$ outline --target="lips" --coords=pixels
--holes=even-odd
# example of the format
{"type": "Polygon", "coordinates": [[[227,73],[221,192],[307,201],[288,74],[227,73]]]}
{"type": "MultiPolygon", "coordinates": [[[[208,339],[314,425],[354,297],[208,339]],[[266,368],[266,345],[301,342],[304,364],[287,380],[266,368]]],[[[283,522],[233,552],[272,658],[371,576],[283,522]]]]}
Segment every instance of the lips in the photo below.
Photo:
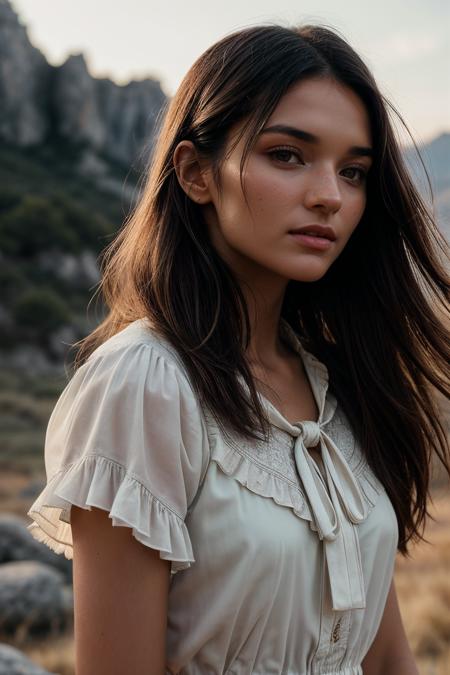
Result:
{"type": "Polygon", "coordinates": [[[294,234],[304,234],[327,239],[331,241],[335,241],[336,235],[333,229],[328,226],[324,226],[316,224],[312,224],[300,228],[296,228],[288,232],[294,234]]]}

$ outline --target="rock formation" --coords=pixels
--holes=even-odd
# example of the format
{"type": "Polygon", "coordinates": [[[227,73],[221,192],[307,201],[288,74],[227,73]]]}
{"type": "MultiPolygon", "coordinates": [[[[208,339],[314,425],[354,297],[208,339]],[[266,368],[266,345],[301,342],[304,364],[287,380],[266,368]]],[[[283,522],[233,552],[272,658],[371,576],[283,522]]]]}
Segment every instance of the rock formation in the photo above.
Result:
{"type": "Polygon", "coordinates": [[[83,54],[73,54],[59,67],[51,66],[39,50],[30,43],[26,29],[20,22],[8,0],[0,0],[0,140],[22,147],[42,144],[51,139],[58,139],[83,146],[90,151],[126,166],[146,155],[154,140],[156,121],[167,100],[158,80],[148,78],[121,86],[108,79],[96,79],[89,74],[83,54]]]}

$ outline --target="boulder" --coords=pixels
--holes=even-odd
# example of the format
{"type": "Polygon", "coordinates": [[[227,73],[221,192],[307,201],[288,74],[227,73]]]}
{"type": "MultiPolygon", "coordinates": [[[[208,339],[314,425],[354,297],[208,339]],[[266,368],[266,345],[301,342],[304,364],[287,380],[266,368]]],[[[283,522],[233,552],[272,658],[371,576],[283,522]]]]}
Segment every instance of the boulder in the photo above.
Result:
{"type": "Polygon", "coordinates": [[[22,640],[36,637],[43,638],[56,635],[66,630],[72,625],[73,611],[73,594],[70,588],[64,586],[64,578],[63,574],[49,566],[39,562],[31,561],[8,562],[0,566],[0,634],[7,638],[20,636],[22,640]]]}
{"type": "Polygon", "coordinates": [[[36,540],[27,528],[27,522],[22,518],[14,514],[0,514],[0,564],[19,561],[36,561],[52,567],[62,573],[65,583],[72,584],[72,561],[67,559],[65,556],[56,554],[45,544],[36,540]]]}
{"type": "Polygon", "coordinates": [[[55,675],[35,664],[31,661],[19,650],[7,644],[0,644],[0,675],[55,675]]]}

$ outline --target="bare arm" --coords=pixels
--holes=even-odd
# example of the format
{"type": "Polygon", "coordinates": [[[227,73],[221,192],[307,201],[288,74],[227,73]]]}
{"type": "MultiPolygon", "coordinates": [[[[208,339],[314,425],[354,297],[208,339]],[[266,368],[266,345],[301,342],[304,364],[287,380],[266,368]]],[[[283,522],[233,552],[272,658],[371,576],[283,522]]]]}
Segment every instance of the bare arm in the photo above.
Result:
{"type": "Polygon", "coordinates": [[[392,580],[381,622],[376,636],[362,663],[364,675],[420,675],[405,634],[397,598],[394,581],[392,580]]]}
{"type": "Polygon", "coordinates": [[[106,511],[95,508],[90,511],[72,506],[71,517],[74,551],[73,564],[75,657],[77,675],[165,675],[165,649],[170,562],[160,558],[159,551],[146,547],[135,539],[130,528],[119,526],[114,527],[106,511]]]}

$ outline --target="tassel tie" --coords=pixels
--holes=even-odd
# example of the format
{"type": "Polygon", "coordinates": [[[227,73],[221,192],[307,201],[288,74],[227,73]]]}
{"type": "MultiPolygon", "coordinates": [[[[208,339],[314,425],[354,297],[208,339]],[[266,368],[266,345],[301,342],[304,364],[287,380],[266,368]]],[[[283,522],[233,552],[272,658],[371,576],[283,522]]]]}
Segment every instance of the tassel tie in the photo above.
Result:
{"type": "Polygon", "coordinates": [[[330,581],[333,610],[363,609],[366,605],[364,581],[362,569],[359,540],[355,525],[364,520],[367,515],[366,507],[359,487],[342,453],[317,422],[306,421],[294,426],[298,431],[294,447],[295,462],[304,487],[315,522],[310,528],[317,531],[320,539],[324,541],[324,550],[330,581]],[[324,466],[329,494],[316,463],[307,450],[308,447],[315,447],[319,442],[324,466]]]}

